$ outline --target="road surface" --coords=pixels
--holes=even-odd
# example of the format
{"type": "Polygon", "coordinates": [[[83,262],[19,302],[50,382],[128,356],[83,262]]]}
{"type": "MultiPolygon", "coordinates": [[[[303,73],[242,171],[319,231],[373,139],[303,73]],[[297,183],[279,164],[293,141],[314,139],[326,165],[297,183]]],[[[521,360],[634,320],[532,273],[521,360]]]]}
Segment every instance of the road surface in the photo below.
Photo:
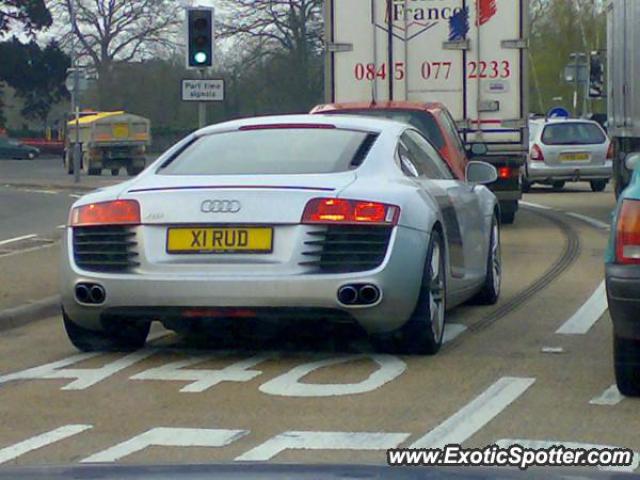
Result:
{"type": "MultiPolygon", "coordinates": [[[[566,443],[628,447],[639,453],[638,412],[640,401],[621,397],[613,385],[611,323],[603,296],[603,252],[608,234],[607,227],[614,200],[611,191],[595,195],[584,186],[568,186],[562,194],[534,187],[513,226],[503,227],[504,286],[500,303],[491,307],[465,306],[448,313],[447,343],[436,357],[377,355],[357,332],[309,332],[305,335],[280,334],[259,342],[242,340],[230,343],[202,335],[188,339],[156,327],[146,348],[136,353],[79,354],[67,341],[59,316],[0,333],[0,464],[64,464],[80,462],[171,463],[231,462],[235,461],[385,463],[387,448],[402,446],[431,447],[457,442],[469,447],[537,441],[539,445],[566,443]]],[[[0,282],[28,290],[31,282],[55,278],[57,254],[54,228],[65,221],[70,192],[42,193],[3,188],[0,239],[29,234],[51,238],[55,243],[0,256],[0,282]],[[22,265],[26,273],[17,277],[10,273],[22,265]]],[[[46,288],[55,289],[55,280],[51,280],[46,288]]]]}

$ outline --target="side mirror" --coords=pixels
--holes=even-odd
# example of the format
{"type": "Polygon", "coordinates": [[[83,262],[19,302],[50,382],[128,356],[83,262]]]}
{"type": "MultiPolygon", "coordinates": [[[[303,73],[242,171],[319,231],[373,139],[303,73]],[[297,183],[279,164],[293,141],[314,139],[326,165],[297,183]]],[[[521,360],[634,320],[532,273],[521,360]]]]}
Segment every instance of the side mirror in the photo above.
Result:
{"type": "Polygon", "coordinates": [[[472,161],[467,164],[465,176],[467,183],[475,185],[478,184],[483,185],[495,182],[498,178],[498,172],[494,166],[485,162],[476,161],[472,161]]]}
{"type": "Polygon", "coordinates": [[[468,152],[471,157],[482,156],[486,155],[488,152],[488,148],[486,144],[482,143],[475,143],[471,145],[471,146],[468,150],[468,152]]]}
{"type": "Polygon", "coordinates": [[[632,170],[632,171],[639,168],[640,166],[640,153],[634,153],[627,155],[625,159],[625,165],[628,170],[632,170]]]}

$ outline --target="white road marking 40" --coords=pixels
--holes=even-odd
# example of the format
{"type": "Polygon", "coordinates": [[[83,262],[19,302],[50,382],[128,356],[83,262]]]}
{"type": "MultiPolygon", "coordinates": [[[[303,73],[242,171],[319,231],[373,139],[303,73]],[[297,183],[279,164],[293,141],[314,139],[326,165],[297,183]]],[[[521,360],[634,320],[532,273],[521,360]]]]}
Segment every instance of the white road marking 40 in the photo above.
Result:
{"type": "MultiPolygon", "coordinates": [[[[259,390],[271,395],[297,397],[321,397],[347,395],[371,392],[394,380],[406,370],[406,363],[397,357],[389,355],[357,354],[316,360],[300,365],[262,385],[259,390]],[[359,383],[339,384],[326,384],[300,383],[300,379],[318,369],[340,363],[370,358],[379,368],[359,383]]],[[[253,370],[252,367],[271,358],[276,358],[279,353],[266,353],[233,363],[221,369],[188,369],[187,367],[229,355],[227,352],[216,355],[204,355],[178,361],[143,371],[130,378],[136,380],[186,381],[190,382],[179,391],[184,392],[203,392],[223,382],[247,382],[262,374],[261,370],[253,370]]],[[[66,359],[21,371],[0,376],[0,384],[18,380],[48,379],[71,379],[75,380],[60,388],[64,390],[84,390],[153,355],[157,350],[149,349],[135,352],[115,360],[99,368],[67,368],[71,365],[96,357],[98,353],[77,354],[66,359]]]]}

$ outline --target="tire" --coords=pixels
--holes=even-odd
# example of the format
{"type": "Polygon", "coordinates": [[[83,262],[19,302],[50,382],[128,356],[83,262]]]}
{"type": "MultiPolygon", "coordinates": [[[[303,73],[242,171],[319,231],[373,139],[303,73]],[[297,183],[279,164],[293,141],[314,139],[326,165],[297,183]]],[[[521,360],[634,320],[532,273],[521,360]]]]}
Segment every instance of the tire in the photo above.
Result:
{"type": "Polygon", "coordinates": [[[591,190],[594,192],[600,192],[604,191],[608,183],[606,180],[592,180],[594,181],[590,181],[591,190]]]}
{"type": "Polygon", "coordinates": [[[476,303],[486,305],[493,305],[497,303],[500,295],[501,285],[502,264],[501,259],[501,253],[500,232],[497,217],[494,217],[492,224],[490,243],[487,260],[487,271],[484,284],[482,289],[474,299],[476,303]]]}
{"type": "Polygon", "coordinates": [[[422,277],[420,291],[415,308],[410,318],[404,326],[392,334],[373,338],[374,344],[379,349],[384,351],[403,354],[434,355],[440,350],[444,337],[446,301],[446,287],[445,254],[442,237],[438,231],[434,230],[431,235],[422,277]]]}
{"type": "Polygon", "coordinates": [[[561,191],[564,187],[565,185],[565,181],[556,181],[552,183],[552,189],[557,192],[561,191]]]}
{"type": "Polygon", "coordinates": [[[118,176],[119,174],[120,169],[118,168],[112,168],[111,171],[111,175],[114,176],[118,176]]]}
{"type": "Polygon", "coordinates": [[[501,211],[500,220],[501,224],[513,224],[515,220],[515,216],[516,212],[514,211],[508,210],[506,211],[501,211]]]}
{"type": "Polygon", "coordinates": [[[102,173],[102,169],[98,168],[89,168],[88,171],[88,175],[91,176],[100,176],[102,173]]]}
{"type": "Polygon", "coordinates": [[[521,189],[523,193],[529,193],[531,189],[532,183],[525,180],[522,181],[521,189]]]}
{"type": "Polygon", "coordinates": [[[131,176],[136,176],[141,173],[144,169],[144,167],[141,167],[127,166],[126,169],[128,175],[131,176]]]}
{"type": "Polygon", "coordinates": [[[72,320],[71,320],[63,309],[63,322],[68,337],[71,343],[78,349],[84,352],[103,351],[127,351],[136,350],[144,346],[150,329],[150,322],[140,323],[135,323],[114,322],[111,326],[110,331],[95,331],[86,329],[78,325],[72,320]]]}
{"type": "Polygon", "coordinates": [[[33,160],[37,157],[36,156],[34,153],[30,152],[29,154],[28,152],[27,159],[29,160],[33,160]]]}
{"type": "Polygon", "coordinates": [[[625,396],[636,397],[640,397],[640,342],[621,338],[614,334],[614,368],[617,386],[620,392],[625,396]]]}

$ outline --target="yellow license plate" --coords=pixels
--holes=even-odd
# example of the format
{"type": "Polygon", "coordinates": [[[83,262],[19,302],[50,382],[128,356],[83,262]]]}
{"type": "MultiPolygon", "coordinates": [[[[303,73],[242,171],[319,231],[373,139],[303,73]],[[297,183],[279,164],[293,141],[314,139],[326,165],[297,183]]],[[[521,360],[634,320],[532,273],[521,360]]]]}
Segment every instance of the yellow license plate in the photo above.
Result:
{"type": "Polygon", "coordinates": [[[589,159],[589,154],[585,153],[565,153],[560,155],[560,160],[563,161],[567,161],[571,162],[576,161],[588,161],[589,159]]]}
{"type": "Polygon", "coordinates": [[[115,124],[113,127],[113,136],[116,138],[125,138],[129,137],[129,125],[127,124],[115,124]]]}
{"type": "Polygon", "coordinates": [[[167,252],[175,254],[208,253],[272,253],[273,235],[273,229],[268,227],[190,227],[188,228],[169,228],[167,235],[167,252]]]}

